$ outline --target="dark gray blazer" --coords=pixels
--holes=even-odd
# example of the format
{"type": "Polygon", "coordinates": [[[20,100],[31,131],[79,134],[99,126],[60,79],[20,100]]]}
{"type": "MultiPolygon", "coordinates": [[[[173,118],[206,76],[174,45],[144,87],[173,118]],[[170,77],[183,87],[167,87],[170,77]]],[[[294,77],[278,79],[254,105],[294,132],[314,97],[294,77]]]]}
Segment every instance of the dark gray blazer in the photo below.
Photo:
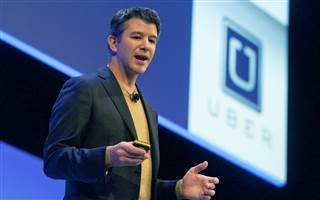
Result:
{"type": "MultiPolygon", "coordinates": [[[[114,199],[119,200],[124,199],[138,199],[140,182],[141,166],[125,167],[115,167],[108,170],[108,175],[106,175],[105,160],[105,150],[106,146],[116,144],[122,141],[132,141],[137,139],[136,131],[127,105],[120,88],[115,78],[110,70],[106,68],[100,68],[97,73],[74,78],[72,78],[65,83],[53,107],[50,120],[49,129],[49,133],[44,148],[44,171],[47,176],[57,179],[66,179],[65,195],[64,199],[114,199]]],[[[152,158],[152,199],[175,199],[175,194],[174,189],[176,181],[165,181],[157,179],[159,164],[158,128],[157,115],[155,111],[148,105],[142,95],[141,98],[146,113],[150,134],[152,158]]]]}

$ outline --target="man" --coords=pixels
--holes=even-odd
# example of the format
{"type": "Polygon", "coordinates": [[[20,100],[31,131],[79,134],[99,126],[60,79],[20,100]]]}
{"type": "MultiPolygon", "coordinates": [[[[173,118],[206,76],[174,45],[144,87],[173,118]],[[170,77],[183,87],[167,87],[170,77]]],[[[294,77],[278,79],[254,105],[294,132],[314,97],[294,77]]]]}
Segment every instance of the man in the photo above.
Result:
{"type": "Polygon", "coordinates": [[[157,125],[157,115],[143,98],[136,85],[136,81],[139,75],[145,72],[154,55],[160,32],[160,20],[158,15],[154,10],[139,7],[119,10],[111,21],[111,32],[107,39],[111,57],[109,65],[94,74],[73,78],[65,83],[53,108],[49,128],[49,132],[44,149],[44,171],[49,177],[66,180],[65,199],[177,199],[210,199],[215,193],[215,186],[220,181],[215,177],[207,177],[198,173],[206,168],[208,163],[204,162],[190,169],[180,181],[166,181],[157,179],[159,163],[159,153],[157,125]],[[151,144],[150,152],[135,146],[132,141],[139,139],[151,144]]]}

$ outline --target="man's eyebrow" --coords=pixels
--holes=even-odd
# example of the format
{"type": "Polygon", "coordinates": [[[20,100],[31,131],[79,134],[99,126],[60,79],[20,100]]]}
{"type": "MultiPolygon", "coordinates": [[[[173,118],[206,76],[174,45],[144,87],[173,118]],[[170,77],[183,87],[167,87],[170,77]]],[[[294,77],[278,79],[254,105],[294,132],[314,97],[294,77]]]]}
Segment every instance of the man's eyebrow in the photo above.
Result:
{"type": "Polygon", "coordinates": [[[159,38],[157,36],[153,35],[149,36],[157,40],[159,38]]]}
{"type": "MultiPolygon", "coordinates": [[[[137,34],[140,35],[144,35],[144,33],[143,32],[135,31],[136,32],[131,32],[130,36],[131,35],[137,34]]],[[[150,37],[152,37],[152,38],[157,40],[159,38],[155,35],[151,35],[150,37]]]]}
{"type": "Polygon", "coordinates": [[[139,32],[135,31],[137,32],[131,32],[131,35],[136,34],[143,35],[143,33],[141,32],[139,32]]]}

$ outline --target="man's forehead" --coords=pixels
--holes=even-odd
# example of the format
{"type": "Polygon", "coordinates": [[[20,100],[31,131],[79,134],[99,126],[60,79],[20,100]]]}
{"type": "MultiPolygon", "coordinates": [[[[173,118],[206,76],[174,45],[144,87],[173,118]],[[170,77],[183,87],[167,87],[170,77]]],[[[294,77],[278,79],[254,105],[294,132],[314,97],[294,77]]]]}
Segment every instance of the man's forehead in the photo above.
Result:
{"type": "Polygon", "coordinates": [[[128,20],[125,25],[124,31],[126,31],[140,33],[151,35],[157,37],[157,28],[155,24],[146,22],[144,20],[137,18],[132,18],[128,20]]]}

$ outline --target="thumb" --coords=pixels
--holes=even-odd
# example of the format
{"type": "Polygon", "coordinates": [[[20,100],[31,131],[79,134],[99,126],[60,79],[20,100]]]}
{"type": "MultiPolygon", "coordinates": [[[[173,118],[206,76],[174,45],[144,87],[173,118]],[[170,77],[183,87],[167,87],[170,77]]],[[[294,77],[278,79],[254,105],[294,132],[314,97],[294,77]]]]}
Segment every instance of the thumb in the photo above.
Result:
{"type": "Polygon", "coordinates": [[[190,169],[190,172],[197,173],[198,173],[204,170],[208,167],[208,162],[206,161],[203,162],[195,166],[190,169]]]}

